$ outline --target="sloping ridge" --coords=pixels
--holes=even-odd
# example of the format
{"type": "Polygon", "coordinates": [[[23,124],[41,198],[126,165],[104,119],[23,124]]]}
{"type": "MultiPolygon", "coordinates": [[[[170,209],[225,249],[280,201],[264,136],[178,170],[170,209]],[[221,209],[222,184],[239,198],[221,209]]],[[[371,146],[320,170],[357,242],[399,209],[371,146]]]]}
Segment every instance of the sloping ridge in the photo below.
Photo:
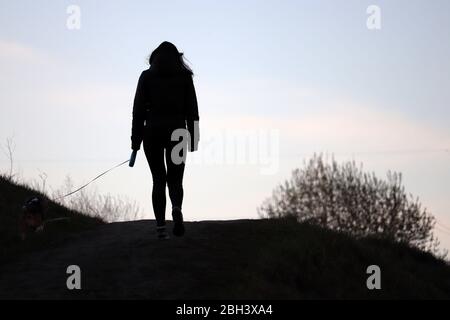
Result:
{"type": "Polygon", "coordinates": [[[372,239],[356,240],[347,236],[290,220],[242,220],[186,222],[186,236],[165,241],[156,240],[154,220],[147,220],[107,224],[50,202],[49,218],[65,216],[71,219],[65,222],[56,223],[45,232],[22,243],[16,239],[17,211],[25,198],[36,192],[28,187],[12,183],[0,176],[0,298],[7,299],[115,299],[119,298],[170,299],[210,299],[221,298],[244,299],[272,299],[423,298],[450,298],[450,266],[428,254],[398,244],[372,239]],[[378,265],[381,270],[381,290],[368,290],[366,284],[368,276],[366,272],[368,265],[378,265]],[[67,290],[67,268],[72,264],[81,268],[81,290],[67,290]]]}
{"type": "Polygon", "coordinates": [[[66,299],[123,298],[171,299],[180,298],[273,298],[277,299],[326,298],[450,298],[450,269],[444,262],[437,260],[431,256],[411,249],[377,240],[356,240],[324,230],[283,220],[237,220],[233,221],[208,221],[187,223],[187,236],[166,241],[157,240],[154,233],[154,221],[139,221],[109,224],[71,236],[59,246],[31,253],[0,267],[0,298],[62,298],[66,299]],[[366,267],[375,263],[381,267],[382,290],[368,290],[366,286],[366,267]],[[66,268],[70,265],[78,265],[81,270],[81,290],[67,290],[66,285],[66,268]]]}

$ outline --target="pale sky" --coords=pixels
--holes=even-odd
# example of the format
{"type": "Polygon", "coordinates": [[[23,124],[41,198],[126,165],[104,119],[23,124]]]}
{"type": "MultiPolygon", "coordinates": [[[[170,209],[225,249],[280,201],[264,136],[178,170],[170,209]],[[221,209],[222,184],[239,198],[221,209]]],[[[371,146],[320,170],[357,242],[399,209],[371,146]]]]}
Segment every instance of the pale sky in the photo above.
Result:
{"type": "MultiPolygon", "coordinates": [[[[299,166],[315,152],[334,153],[339,161],[353,159],[383,178],[387,170],[403,172],[406,190],[416,196],[444,224],[450,227],[450,151],[449,103],[450,99],[450,33],[450,1],[365,1],[361,0],[327,1],[5,1],[0,2],[0,140],[3,144],[7,137],[14,136],[16,165],[25,179],[37,179],[39,172],[46,172],[51,187],[61,186],[65,176],[70,175],[78,185],[129,157],[132,101],[140,72],[147,67],[145,58],[163,40],[173,41],[191,62],[199,103],[201,137],[199,153],[193,154],[186,170],[184,214],[187,220],[255,218],[257,208],[277,184],[290,176],[291,170],[299,166]],[[254,162],[241,163],[221,161],[220,151],[229,136],[242,134],[242,130],[263,143],[279,140],[254,162]],[[369,30],[366,26],[368,5],[377,5],[381,10],[381,30],[369,30]],[[80,29],[69,29],[67,7],[76,4],[80,10],[80,29]]],[[[134,168],[120,167],[92,185],[101,193],[122,194],[140,203],[144,218],[154,218],[151,206],[151,174],[141,150],[134,168]]],[[[443,245],[450,249],[450,235],[436,231],[443,245]]],[[[0,167],[7,168],[7,159],[1,154],[0,167]]]]}

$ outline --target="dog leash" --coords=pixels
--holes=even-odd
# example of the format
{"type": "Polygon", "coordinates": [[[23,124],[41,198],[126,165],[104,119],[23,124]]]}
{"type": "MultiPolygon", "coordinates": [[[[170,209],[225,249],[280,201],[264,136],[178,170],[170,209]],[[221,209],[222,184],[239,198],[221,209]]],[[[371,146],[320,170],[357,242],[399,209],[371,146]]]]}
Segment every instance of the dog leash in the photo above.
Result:
{"type": "Polygon", "coordinates": [[[62,199],[75,193],[81,190],[87,186],[91,183],[107,173],[121,166],[130,161],[130,159],[124,161],[113,167],[103,172],[92,179],[87,183],[73,191],[69,192],[69,193],[59,197],[53,200],[56,201],[62,199]]]}

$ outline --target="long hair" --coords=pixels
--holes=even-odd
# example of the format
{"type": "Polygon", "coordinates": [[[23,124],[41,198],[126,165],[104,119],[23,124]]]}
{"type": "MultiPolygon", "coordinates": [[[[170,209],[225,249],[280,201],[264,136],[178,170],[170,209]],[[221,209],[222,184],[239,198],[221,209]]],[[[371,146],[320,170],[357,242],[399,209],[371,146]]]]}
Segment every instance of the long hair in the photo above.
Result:
{"type": "Polygon", "coordinates": [[[179,52],[175,45],[169,42],[164,41],[152,52],[149,58],[150,70],[155,73],[159,75],[167,75],[186,74],[193,75],[193,71],[186,63],[183,56],[183,53],[179,52]]]}

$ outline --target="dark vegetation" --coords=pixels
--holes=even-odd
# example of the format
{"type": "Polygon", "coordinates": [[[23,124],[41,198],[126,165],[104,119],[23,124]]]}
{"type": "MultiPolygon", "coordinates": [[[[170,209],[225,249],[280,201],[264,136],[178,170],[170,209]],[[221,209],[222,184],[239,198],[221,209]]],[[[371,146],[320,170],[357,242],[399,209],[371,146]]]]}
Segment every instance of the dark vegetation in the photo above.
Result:
{"type": "Polygon", "coordinates": [[[91,299],[137,298],[158,299],[213,299],[217,298],[252,299],[450,299],[450,267],[430,254],[404,245],[383,240],[366,238],[357,240],[344,234],[288,219],[251,220],[187,222],[187,236],[166,241],[158,241],[154,232],[155,221],[140,221],[106,224],[95,229],[77,234],[58,246],[40,250],[0,267],[0,298],[91,299]],[[82,291],[68,291],[65,286],[67,265],[78,264],[82,271],[82,291]],[[381,269],[381,290],[367,290],[367,266],[377,264],[381,269]]]}
{"type": "Polygon", "coordinates": [[[333,158],[329,161],[325,161],[322,155],[315,155],[303,168],[294,170],[290,179],[282,184],[273,192],[273,196],[266,201],[260,209],[260,214],[264,217],[274,218],[291,217],[300,222],[306,222],[333,230],[346,233],[357,238],[374,237],[404,244],[439,255],[446,256],[439,249],[439,243],[433,233],[436,221],[433,215],[423,208],[419,200],[406,192],[402,182],[402,174],[388,171],[386,179],[378,179],[374,173],[363,172],[362,166],[357,166],[355,162],[347,162],[339,165],[333,158]]]}
{"type": "Polygon", "coordinates": [[[49,207],[46,215],[46,219],[51,219],[65,217],[70,218],[67,220],[56,221],[47,225],[44,233],[32,235],[27,241],[20,241],[18,234],[18,221],[25,200],[31,196],[38,195],[45,198],[45,195],[27,186],[15,183],[6,177],[0,175],[0,263],[15,257],[19,256],[24,253],[51,246],[58,245],[69,234],[76,233],[99,225],[103,223],[101,219],[89,217],[77,211],[69,209],[49,200],[49,207]]]}

